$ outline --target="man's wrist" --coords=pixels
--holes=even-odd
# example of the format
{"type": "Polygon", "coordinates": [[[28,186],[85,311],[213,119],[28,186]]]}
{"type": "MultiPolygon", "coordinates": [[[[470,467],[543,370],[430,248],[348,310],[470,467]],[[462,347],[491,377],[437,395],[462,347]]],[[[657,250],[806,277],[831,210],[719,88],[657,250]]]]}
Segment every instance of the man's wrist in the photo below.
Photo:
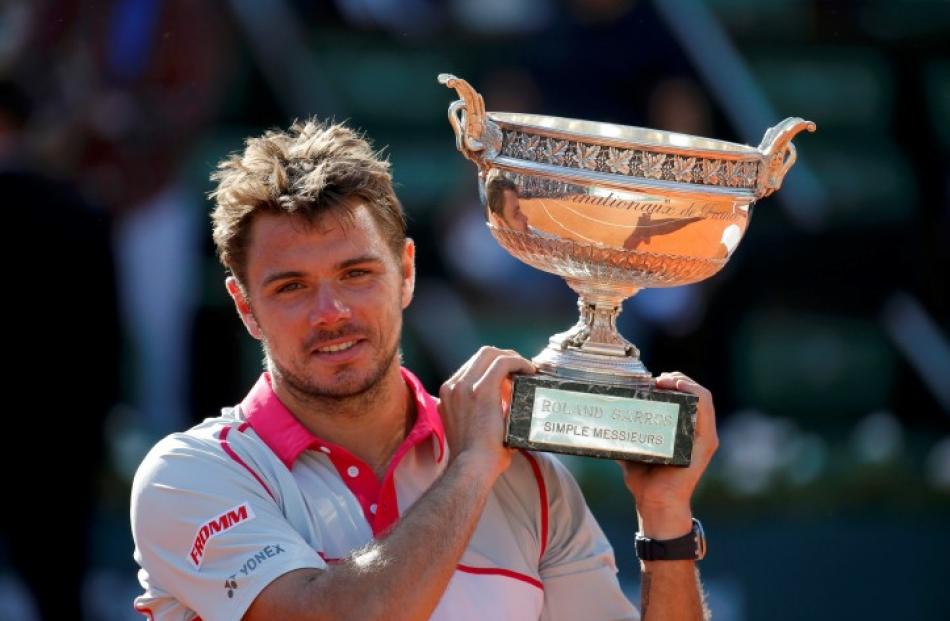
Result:
{"type": "Polygon", "coordinates": [[[467,476],[486,480],[490,485],[496,480],[505,469],[498,457],[488,452],[484,452],[476,450],[464,450],[455,456],[452,460],[451,465],[457,468],[467,476]]]}
{"type": "Polygon", "coordinates": [[[639,526],[639,533],[645,537],[652,539],[663,540],[676,538],[690,532],[693,525],[692,520],[693,516],[690,507],[686,506],[638,506],[637,510],[639,526]]]}
{"type": "Polygon", "coordinates": [[[638,533],[635,542],[635,547],[638,558],[643,562],[654,561],[666,562],[673,561],[697,561],[703,559],[706,554],[706,540],[704,530],[699,520],[692,518],[692,531],[677,538],[662,540],[648,538],[638,533]]]}

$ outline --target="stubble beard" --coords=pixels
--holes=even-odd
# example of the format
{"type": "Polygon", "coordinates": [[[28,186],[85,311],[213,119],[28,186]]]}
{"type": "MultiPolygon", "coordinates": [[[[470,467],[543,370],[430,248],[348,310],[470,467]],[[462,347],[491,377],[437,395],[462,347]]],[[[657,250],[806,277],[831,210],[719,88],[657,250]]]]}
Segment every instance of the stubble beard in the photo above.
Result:
{"type": "Polygon", "coordinates": [[[270,350],[267,340],[261,340],[265,357],[264,364],[273,377],[277,378],[280,383],[299,400],[315,404],[323,404],[332,410],[358,403],[371,403],[379,393],[383,385],[383,381],[394,365],[400,363],[399,347],[400,339],[396,338],[391,348],[379,360],[379,364],[368,374],[362,377],[354,376],[355,370],[344,368],[337,378],[332,379],[329,384],[320,384],[277,363],[270,350]]]}

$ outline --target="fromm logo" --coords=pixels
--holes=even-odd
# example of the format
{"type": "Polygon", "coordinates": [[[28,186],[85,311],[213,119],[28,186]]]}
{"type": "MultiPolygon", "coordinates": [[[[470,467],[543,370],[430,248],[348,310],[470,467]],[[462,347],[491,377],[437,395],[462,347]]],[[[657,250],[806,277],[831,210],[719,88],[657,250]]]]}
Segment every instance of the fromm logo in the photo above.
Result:
{"type": "Polygon", "coordinates": [[[200,568],[208,541],[217,535],[243,522],[249,521],[255,517],[253,511],[247,502],[225,512],[218,516],[213,518],[199,528],[195,537],[190,556],[192,562],[196,568],[200,568]]]}

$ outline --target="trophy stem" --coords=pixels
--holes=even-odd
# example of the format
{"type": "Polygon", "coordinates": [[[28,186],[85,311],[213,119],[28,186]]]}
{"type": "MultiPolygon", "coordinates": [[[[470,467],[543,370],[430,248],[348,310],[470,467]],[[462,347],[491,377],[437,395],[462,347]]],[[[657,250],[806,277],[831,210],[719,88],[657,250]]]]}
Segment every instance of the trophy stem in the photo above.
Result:
{"type": "Polygon", "coordinates": [[[586,352],[604,355],[639,357],[639,350],[618,333],[616,322],[622,308],[620,304],[592,301],[582,296],[578,300],[579,320],[572,329],[555,337],[560,337],[562,347],[574,347],[586,352]]]}
{"type": "Polygon", "coordinates": [[[622,301],[636,293],[637,289],[618,291],[591,291],[589,283],[568,281],[569,285],[579,294],[578,306],[580,318],[571,329],[551,337],[548,345],[534,360],[541,371],[560,377],[626,384],[650,382],[651,375],[639,359],[640,352],[632,343],[619,334],[616,324],[617,318],[622,310],[622,301]]]}

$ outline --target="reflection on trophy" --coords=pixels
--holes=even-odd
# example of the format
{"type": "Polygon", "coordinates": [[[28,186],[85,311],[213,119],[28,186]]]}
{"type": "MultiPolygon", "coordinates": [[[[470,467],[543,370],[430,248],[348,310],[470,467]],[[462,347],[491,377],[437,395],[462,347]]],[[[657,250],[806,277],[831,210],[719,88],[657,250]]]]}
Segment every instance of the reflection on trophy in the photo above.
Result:
{"type": "Polygon", "coordinates": [[[551,337],[547,347],[533,359],[541,373],[516,376],[505,441],[511,447],[684,466],[690,464],[696,397],[685,393],[657,389],[635,346],[619,334],[615,325],[623,301],[645,287],[669,287],[699,282],[717,273],[728,261],[747,229],[753,202],[776,191],[797,157],[790,139],[803,130],[815,131],[814,123],[790,117],[767,131],[759,148],[663,131],[539,115],[486,112],[483,99],[465,80],[443,73],[438,82],[456,90],[461,98],[447,109],[459,151],[477,166],[480,190],[490,231],[504,249],[528,265],[561,276],[579,296],[580,319],[574,327],[551,337]]]}

